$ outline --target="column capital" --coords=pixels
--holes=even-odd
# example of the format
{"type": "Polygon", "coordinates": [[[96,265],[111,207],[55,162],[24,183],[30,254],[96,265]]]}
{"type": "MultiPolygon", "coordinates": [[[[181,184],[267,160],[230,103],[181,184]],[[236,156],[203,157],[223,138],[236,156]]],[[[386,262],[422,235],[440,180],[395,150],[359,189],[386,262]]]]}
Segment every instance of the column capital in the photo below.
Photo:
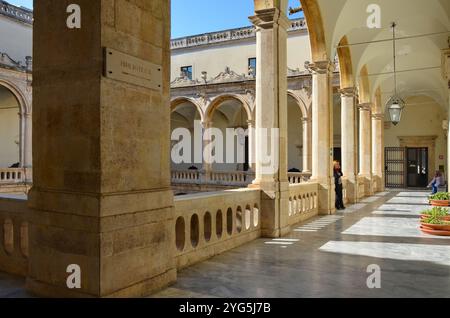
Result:
{"type": "Polygon", "coordinates": [[[247,120],[247,122],[248,128],[255,127],[255,121],[253,120],[247,120]]]}
{"type": "Polygon", "coordinates": [[[372,103],[361,103],[357,105],[358,109],[361,111],[371,111],[372,105],[372,103]]]}
{"type": "Polygon", "coordinates": [[[271,29],[277,24],[282,28],[286,30],[290,27],[290,21],[284,13],[277,8],[270,8],[268,9],[256,10],[254,16],[249,17],[249,20],[257,27],[263,29],[271,29]]]}
{"type": "Polygon", "coordinates": [[[373,113],[371,116],[373,120],[384,120],[385,115],[382,113],[373,113]]]}
{"type": "Polygon", "coordinates": [[[355,87],[346,87],[348,88],[343,88],[339,90],[339,92],[341,95],[341,97],[357,97],[358,95],[357,88],[355,87]]]}
{"type": "Polygon", "coordinates": [[[324,61],[318,61],[311,63],[312,62],[307,62],[305,63],[305,67],[310,73],[315,74],[323,74],[330,73],[334,71],[335,64],[330,61],[326,60],[324,61]]]}
{"type": "Polygon", "coordinates": [[[209,121],[202,121],[201,124],[204,129],[207,129],[212,127],[213,126],[213,122],[208,120],[209,121]]]}
{"type": "Polygon", "coordinates": [[[311,118],[306,117],[302,117],[301,121],[302,121],[303,124],[307,124],[311,122],[311,118]]]}

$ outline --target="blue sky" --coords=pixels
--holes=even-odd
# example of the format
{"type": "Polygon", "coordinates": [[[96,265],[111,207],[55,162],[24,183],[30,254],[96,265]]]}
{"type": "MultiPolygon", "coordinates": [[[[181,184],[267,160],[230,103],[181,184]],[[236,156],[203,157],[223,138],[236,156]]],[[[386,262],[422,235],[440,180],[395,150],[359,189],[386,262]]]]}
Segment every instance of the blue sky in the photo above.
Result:
{"type": "MultiPolygon", "coordinates": [[[[253,15],[253,0],[196,0],[192,1],[184,0],[172,0],[172,38],[180,37],[190,35],[216,31],[232,28],[245,26],[249,25],[248,16],[253,15]]],[[[33,4],[33,0],[5,0],[8,2],[20,6],[32,8],[33,4]]],[[[289,0],[291,6],[299,6],[299,0],[289,0]]]]}

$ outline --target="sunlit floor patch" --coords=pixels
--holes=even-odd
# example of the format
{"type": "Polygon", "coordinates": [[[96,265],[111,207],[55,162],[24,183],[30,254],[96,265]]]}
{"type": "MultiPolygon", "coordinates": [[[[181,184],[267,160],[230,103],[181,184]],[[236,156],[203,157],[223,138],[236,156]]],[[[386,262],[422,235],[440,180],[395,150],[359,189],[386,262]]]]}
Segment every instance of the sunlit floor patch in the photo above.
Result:
{"type": "Polygon", "coordinates": [[[335,215],[326,216],[309,223],[302,226],[294,230],[296,232],[316,232],[330,225],[335,223],[343,218],[343,216],[335,215]]]}
{"type": "Polygon", "coordinates": [[[370,196],[372,197],[363,198],[365,199],[360,200],[360,202],[365,203],[371,203],[376,201],[380,199],[381,198],[374,196],[370,196]]]}
{"type": "Polygon", "coordinates": [[[389,217],[385,218],[379,217],[367,217],[362,219],[350,228],[343,232],[343,234],[366,236],[398,237],[427,238],[450,239],[450,237],[444,237],[427,235],[422,233],[419,228],[419,223],[417,219],[413,218],[405,218],[389,217]]]}
{"type": "Polygon", "coordinates": [[[348,213],[353,213],[367,206],[367,204],[365,203],[358,203],[347,207],[345,210],[341,210],[336,213],[340,213],[345,214],[348,213]]]}
{"type": "Polygon", "coordinates": [[[321,251],[344,254],[373,257],[377,258],[407,261],[417,261],[430,262],[441,265],[450,266],[450,246],[446,245],[415,244],[395,243],[371,242],[360,242],[338,241],[330,241],[320,248],[321,251]]]}

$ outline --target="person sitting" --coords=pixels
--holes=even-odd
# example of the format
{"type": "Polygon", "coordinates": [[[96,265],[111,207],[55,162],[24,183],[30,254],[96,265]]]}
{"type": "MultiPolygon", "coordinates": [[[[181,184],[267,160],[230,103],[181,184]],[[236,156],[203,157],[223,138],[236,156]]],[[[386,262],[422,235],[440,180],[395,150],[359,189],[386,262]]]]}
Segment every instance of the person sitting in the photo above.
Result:
{"type": "Polygon", "coordinates": [[[439,187],[444,185],[444,182],[442,174],[440,171],[436,171],[435,175],[433,179],[428,186],[428,188],[432,188],[432,195],[436,194],[438,191],[438,189],[439,187]]]}
{"type": "Polygon", "coordinates": [[[12,165],[8,168],[19,168],[20,164],[21,163],[16,163],[12,165]]]}

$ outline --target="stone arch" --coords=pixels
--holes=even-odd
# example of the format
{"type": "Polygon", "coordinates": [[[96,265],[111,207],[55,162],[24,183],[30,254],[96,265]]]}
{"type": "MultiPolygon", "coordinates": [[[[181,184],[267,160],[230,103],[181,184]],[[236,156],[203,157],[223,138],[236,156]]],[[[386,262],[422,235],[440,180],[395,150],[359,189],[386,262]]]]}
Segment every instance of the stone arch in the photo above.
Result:
{"type": "Polygon", "coordinates": [[[310,118],[308,110],[308,108],[306,105],[305,101],[299,95],[294,92],[290,90],[288,90],[287,94],[295,100],[299,107],[302,113],[303,118],[310,118]]]}
{"type": "Polygon", "coordinates": [[[204,122],[204,117],[205,119],[204,113],[202,107],[197,101],[192,98],[188,97],[177,97],[173,99],[172,99],[170,103],[170,109],[172,114],[176,109],[176,108],[182,104],[187,103],[192,104],[197,110],[200,116],[202,122],[204,122]]]}
{"type": "Polygon", "coordinates": [[[323,22],[322,16],[319,5],[317,0],[300,0],[303,9],[304,15],[306,20],[309,33],[311,48],[311,54],[313,62],[325,61],[329,59],[327,52],[325,30],[323,22]]]}
{"type": "Polygon", "coordinates": [[[244,97],[237,94],[223,94],[214,98],[209,104],[206,109],[205,114],[205,119],[211,121],[212,121],[213,116],[215,111],[220,107],[222,103],[229,100],[233,100],[237,101],[241,104],[245,111],[247,115],[247,120],[252,121],[254,117],[250,106],[248,102],[244,97]]]}
{"type": "Polygon", "coordinates": [[[358,82],[358,90],[360,101],[360,103],[370,103],[371,101],[370,86],[368,74],[368,70],[367,65],[364,65],[360,72],[360,74],[358,82]]]}
{"type": "Polygon", "coordinates": [[[7,89],[16,99],[19,107],[19,163],[22,168],[25,163],[25,146],[26,148],[25,141],[25,121],[26,121],[25,117],[31,114],[31,107],[28,102],[20,88],[15,85],[9,81],[0,78],[0,85],[7,89]]]}
{"type": "Polygon", "coordinates": [[[30,105],[28,104],[27,100],[24,95],[18,87],[12,83],[8,81],[1,79],[0,80],[0,86],[2,86],[9,90],[15,97],[17,99],[19,106],[20,111],[21,115],[30,113],[31,109],[30,105]]]}
{"type": "Polygon", "coordinates": [[[339,61],[340,75],[340,83],[341,89],[346,88],[351,88],[355,86],[355,82],[353,72],[353,68],[350,48],[348,46],[348,41],[347,36],[344,36],[339,43],[339,47],[337,49],[337,53],[339,61]]]}

